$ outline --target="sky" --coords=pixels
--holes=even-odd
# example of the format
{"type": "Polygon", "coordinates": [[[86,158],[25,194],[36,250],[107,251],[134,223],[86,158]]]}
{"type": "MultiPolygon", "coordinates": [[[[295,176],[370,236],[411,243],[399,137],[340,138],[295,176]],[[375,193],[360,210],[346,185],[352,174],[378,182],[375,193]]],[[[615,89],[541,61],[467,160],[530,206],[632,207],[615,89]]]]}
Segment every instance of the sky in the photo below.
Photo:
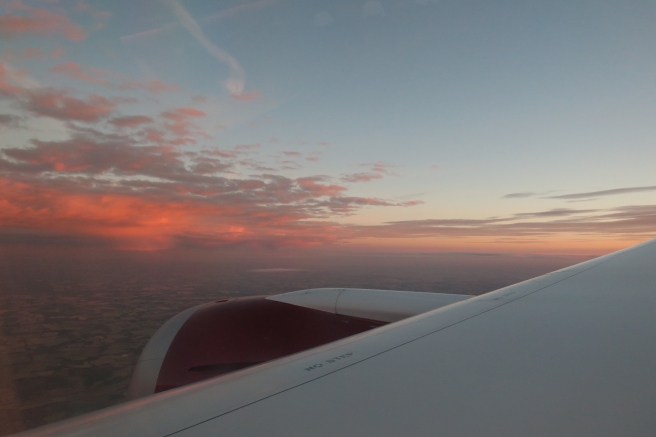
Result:
{"type": "Polygon", "coordinates": [[[277,0],[217,1],[189,0],[97,1],[87,0],[1,0],[0,5],[0,245],[104,247],[119,250],[231,249],[414,252],[463,252],[536,254],[601,254],[656,237],[656,5],[653,1],[409,0],[326,1],[277,0]]]}

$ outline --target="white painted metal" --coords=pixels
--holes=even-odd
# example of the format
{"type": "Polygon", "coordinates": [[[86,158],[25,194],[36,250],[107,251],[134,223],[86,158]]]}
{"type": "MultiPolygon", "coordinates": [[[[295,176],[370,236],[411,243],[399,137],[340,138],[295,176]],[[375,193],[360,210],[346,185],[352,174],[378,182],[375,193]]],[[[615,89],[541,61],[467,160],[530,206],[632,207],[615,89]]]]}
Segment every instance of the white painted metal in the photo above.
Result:
{"type": "Polygon", "coordinates": [[[381,321],[394,322],[432,310],[471,298],[472,296],[449,294],[383,290],[339,288],[321,288],[296,291],[268,297],[267,299],[320,310],[342,315],[381,321]]]}
{"type": "Polygon", "coordinates": [[[654,436],[656,427],[656,240],[642,245],[414,317],[343,340],[273,362],[136,401],[40,429],[24,435],[107,436],[309,436],[362,435],[463,436],[654,436]]]}

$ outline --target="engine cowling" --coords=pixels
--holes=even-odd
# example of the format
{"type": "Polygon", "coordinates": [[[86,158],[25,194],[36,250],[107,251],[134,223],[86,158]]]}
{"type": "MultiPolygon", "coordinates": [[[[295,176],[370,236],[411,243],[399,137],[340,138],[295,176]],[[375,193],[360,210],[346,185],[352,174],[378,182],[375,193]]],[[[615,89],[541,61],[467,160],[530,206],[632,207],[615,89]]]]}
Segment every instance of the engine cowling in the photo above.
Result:
{"type": "Polygon", "coordinates": [[[132,378],[129,395],[132,399],[174,388],[259,364],[331,342],[387,324],[383,322],[339,315],[300,306],[268,300],[264,297],[249,297],[218,301],[196,307],[174,317],[154,335],[142,353],[132,378]]]}
{"type": "Polygon", "coordinates": [[[313,289],[273,296],[246,297],[220,300],[192,308],[175,316],[164,324],[153,336],[144,349],[135,368],[130,386],[129,397],[133,399],[207,379],[286,356],[370,330],[394,321],[465,299],[469,296],[375,290],[347,289],[313,289]]]}

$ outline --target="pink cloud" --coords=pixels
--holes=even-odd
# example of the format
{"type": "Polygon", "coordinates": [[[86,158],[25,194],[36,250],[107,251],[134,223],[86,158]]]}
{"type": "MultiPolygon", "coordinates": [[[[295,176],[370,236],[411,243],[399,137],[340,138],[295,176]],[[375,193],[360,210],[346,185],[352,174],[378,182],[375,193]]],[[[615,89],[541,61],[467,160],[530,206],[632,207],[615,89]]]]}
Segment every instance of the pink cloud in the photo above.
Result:
{"type": "Polygon", "coordinates": [[[12,83],[13,82],[10,77],[10,73],[6,66],[0,61],[0,94],[7,96],[14,96],[18,94],[24,90],[22,88],[12,83]]]}
{"type": "Polygon", "coordinates": [[[163,112],[161,116],[167,120],[164,126],[174,137],[170,143],[181,145],[196,143],[196,136],[206,136],[203,132],[199,131],[191,119],[206,117],[207,114],[194,108],[186,107],[182,107],[163,112]]]}
{"type": "Polygon", "coordinates": [[[140,173],[146,175],[157,176],[165,167],[169,169],[167,173],[181,166],[178,155],[171,147],[159,146],[146,146],[136,147],[125,138],[122,142],[113,138],[102,140],[86,135],[79,135],[72,139],[64,141],[46,141],[32,140],[32,148],[14,148],[4,149],[2,153],[15,162],[14,169],[20,169],[24,172],[37,173],[48,171],[67,172],[82,172],[92,174],[100,174],[113,170],[124,173],[140,173]]]}
{"type": "Polygon", "coordinates": [[[171,120],[175,122],[185,122],[190,117],[203,117],[207,114],[197,109],[191,108],[177,108],[170,111],[166,111],[161,114],[164,118],[171,120]]]}
{"type": "Polygon", "coordinates": [[[95,122],[107,117],[116,109],[116,104],[107,98],[99,95],[91,95],[85,100],[69,96],[64,92],[52,89],[46,89],[31,92],[26,95],[27,98],[23,105],[23,108],[35,114],[46,116],[61,120],[74,120],[88,122],[95,122]]]}
{"type": "Polygon", "coordinates": [[[398,176],[398,174],[393,171],[392,168],[397,167],[396,165],[382,161],[378,161],[372,165],[371,168],[372,171],[380,173],[391,176],[398,176]]]}
{"type": "Polygon", "coordinates": [[[26,88],[15,84],[22,79],[22,72],[14,72],[10,75],[9,70],[0,62],[0,93],[6,96],[23,109],[36,115],[45,116],[66,121],[72,120],[88,122],[98,121],[108,116],[116,109],[117,101],[98,95],[91,95],[85,99],[73,97],[67,91],[50,88],[26,88]]]}
{"type": "MultiPolygon", "coordinates": [[[[178,244],[219,246],[229,244],[263,245],[271,247],[323,244],[344,239],[350,232],[349,228],[319,221],[333,216],[351,214],[361,208],[372,206],[411,206],[407,203],[392,202],[382,199],[343,196],[347,188],[329,182],[328,177],[312,176],[295,179],[271,175],[245,179],[221,177],[220,172],[230,171],[231,159],[215,158],[212,153],[177,152],[175,148],[164,146],[144,146],[136,137],[117,133],[105,133],[89,128],[72,128],[80,130],[72,139],[64,141],[33,141],[30,147],[4,149],[0,154],[0,181],[6,201],[0,212],[0,227],[16,227],[72,235],[83,235],[105,238],[124,248],[159,249],[178,244]],[[106,174],[114,175],[111,180],[97,177],[106,174]],[[124,179],[125,175],[146,177],[124,179]]],[[[257,151],[259,144],[238,146],[231,149],[235,155],[257,151]]]]}
{"type": "Polygon", "coordinates": [[[299,185],[303,190],[311,193],[315,196],[339,196],[342,192],[346,191],[346,188],[342,186],[331,184],[329,185],[317,183],[322,179],[318,177],[306,177],[304,178],[299,178],[297,181],[299,185]]]}
{"type": "Polygon", "coordinates": [[[102,70],[93,69],[94,74],[93,75],[88,72],[83,72],[79,65],[74,62],[69,62],[67,63],[56,66],[50,69],[51,72],[65,74],[71,78],[94,84],[109,86],[112,82],[105,78],[106,74],[102,70]]]}
{"type": "Polygon", "coordinates": [[[205,149],[201,150],[201,153],[207,155],[213,155],[222,157],[227,158],[235,158],[239,156],[249,155],[251,153],[257,150],[261,147],[259,143],[254,144],[238,145],[232,148],[226,149],[212,148],[214,149],[205,149]]]}
{"type": "MultiPolygon", "coordinates": [[[[238,173],[244,168],[270,174],[272,170],[257,162],[260,144],[241,144],[233,147],[184,150],[175,146],[192,143],[207,134],[198,126],[206,122],[208,114],[195,107],[163,108],[158,115],[122,115],[116,109],[137,99],[95,95],[78,95],[71,91],[40,86],[28,77],[18,81],[19,73],[0,64],[0,93],[16,108],[25,111],[18,117],[0,117],[0,123],[11,127],[24,122],[27,116],[45,116],[65,121],[70,138],[59,141],[33,140],[19,147],[4,147],[0,152],[0,187],[5,202],[0,210],[0,234],[3,227],[16,227],[65,235],[83,235],[110,239],[122,247],[160,248],[178,244],[208,245],[251,244],[273,247],[320,244],[343,240],[350,231],[347,227],[328,222],[331,218],[351,214],[367,207],[406,207],[412,203],[347,195],[347,188],[324,176],[289,177],[267,174],[245,176],[238,173]]],[[[72,79],[121,91],[139,89],[157,92],[170,89],[169,85],[156,81],[139,84],[114,73],[69,62],[53,67],[52,72],[72,79]]],[[[318,152],[306,153],[286,151],[277,158],[306,156],[310,160],[318,160],[318,152]]],[[[297,168],[296,160],[277,163],[297,168]]],[[[245,101],[254,97],[242,94],[245,101]]]]}
{"type": "Polygon", "coordinates": [[[144,139],[145,139],[150,142],[158,143],[165,142],[165,136],[163,132],[153,129],[147,129],[142,132],[144,139]]]}
{"type": "Polygon", "coordinates": [[[117,117],[110,120],[113,125],[120,128],[134,128],[140,126],[144,124],[148,124],[153,123],[154,120],[147,116],[135,115],[133,116],[127,116],[117,117]]]}
{"type": "Polygon", "coordinates": [[[11,12],[0,16],[0,35],[8,36],[25,35],[31,34],[41,36],[46,36],[61,35],[73,41],[80,41],[86,37],[86,33],[82,27],[72,22],[69,18],[64,15],[52,13],[44,9],[35,8],[24,5],[20,0],[10,2],[7,7],[11,12]],[[14,11],[22,12],[25,15],[13,15],[14,11]]]}

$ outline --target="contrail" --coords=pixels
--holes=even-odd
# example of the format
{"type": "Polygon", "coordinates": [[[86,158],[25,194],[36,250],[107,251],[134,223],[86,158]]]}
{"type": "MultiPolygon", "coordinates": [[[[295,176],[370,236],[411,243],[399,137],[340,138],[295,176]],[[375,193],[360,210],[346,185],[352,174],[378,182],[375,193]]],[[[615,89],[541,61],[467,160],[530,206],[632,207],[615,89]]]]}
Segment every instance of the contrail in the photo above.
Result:
{"type": "Polygon", "coordinates": [[[196,21],[191,16],[183,5],[177,0],[166,0],[180,23],[215,59],[228,65],[230,69],[231,73],[229,78],[225,80],[224,84],[232,96],[243,94],[245,83],[245,72],[239,63],[231,54],[209,41],[196,21]]]}

